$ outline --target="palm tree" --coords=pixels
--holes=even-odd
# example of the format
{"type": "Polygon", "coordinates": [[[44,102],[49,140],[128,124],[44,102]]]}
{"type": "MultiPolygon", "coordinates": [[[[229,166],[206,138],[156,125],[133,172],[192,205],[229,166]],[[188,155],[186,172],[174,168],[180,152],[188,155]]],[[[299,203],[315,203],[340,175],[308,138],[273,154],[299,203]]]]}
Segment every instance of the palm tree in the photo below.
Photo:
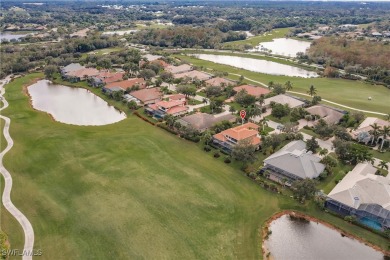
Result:
{"type": "Polygon", "coordinates": [[[314,96],[317,94],[316,89],[313,85],[311,85],[308,92],[307,93],[311,96],[313,97],[314,96]]]}
{"type": "Polygon", "coordinates": [[[376,139],[377,139],[379,135],[380,127],[381,126],[377,125],[377,123],[373,123],[375,124],[370,125],[372,129],[370,132],[371,136],[372,134],[372,139],[371,144],[373,144],[376,139]]]}
{"type": "Polygon", "coordinates": [[[291,82],[289,81],[288,80],[285,84],[285,90],[288,91],[292,90],[293,88],[293,86],[291,82]]]}
{"type": "Polygon", "coordinates": [[[378,167],[382,168],[380,169],[384,169],[388,170],[388,166],[386,161],[383,160],[379,162],[381,163],[378,164],[378,167]]]}
{"type": "Polygon", "coordinates": [[[258,100],[260,107],[261,109],[262,107],[263,106],[265,102],[265,98],[263,94],[258,98],[258,100]]]}
{"type": "Polygon", "coordinates": [[[264,127],[269,125],[268,124],[269,119],[265,117],[263,117],[260,121],[262,125],[262,129],[264,132],[264,127]]]}
{"type": "Polygon", "coordinates": [[[390,126],[384,126],[382,130],[381,129],[380,133],[382,136],[383,137],[380,150],[382,150],[384,144],[387,140],[387,138],[390,134],[390,126]]]}
{"type": "Polygon", "coordinates": [[[275,84],[273,81],[271,81],[268,83],[268,87],[271,91],[272,90],[275,84]]]}

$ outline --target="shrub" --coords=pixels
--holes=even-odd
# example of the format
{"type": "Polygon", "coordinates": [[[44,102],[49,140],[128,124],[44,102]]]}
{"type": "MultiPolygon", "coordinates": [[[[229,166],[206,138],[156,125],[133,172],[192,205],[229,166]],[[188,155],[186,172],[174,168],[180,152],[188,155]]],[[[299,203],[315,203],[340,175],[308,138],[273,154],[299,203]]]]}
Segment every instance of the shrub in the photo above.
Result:
{"type": "Polygon", "coordinates": [[[204,148],[204,151],[208,152],[211,151],[211,147],[208,145],[207,144],[204,148]]]}
{"type": "Polygon", "coordinates": [[[231,161],[230,158],[226,157],[228,158],[225,158],[224,162],[228,164],[232,162],[231,161]]]}
{"type": "Polygon", "coordinates": [[[215,153],[214,154],[214,158],[219,158],[220,156],[221,155],[217,152],[215,153]]]}

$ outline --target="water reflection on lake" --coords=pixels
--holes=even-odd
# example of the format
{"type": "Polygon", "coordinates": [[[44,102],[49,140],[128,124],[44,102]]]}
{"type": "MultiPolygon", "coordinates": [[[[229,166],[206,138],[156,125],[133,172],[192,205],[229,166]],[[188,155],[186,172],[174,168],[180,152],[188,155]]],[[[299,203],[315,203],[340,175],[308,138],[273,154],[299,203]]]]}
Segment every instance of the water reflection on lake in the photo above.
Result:
{"type": "Polygon", "coordinates": [[[108,31],[101,33],[104,35],[122,35],[134,33],[138,31],[137,29],[132,29],[134,30],[122,30],[112,31],[108,31]]]}
{"type": "Polygon", "coordinates": [[[257,72],[268,74],[277,75],[292,76],[308,78],[311,77],[318,77],[317,73],[309,71],[296,67],[265,60],[255,59],[251,58],[247,58],[235,56],[220,55],[206,54],[194,54],[194,56],[200,59],[210,61],[221,64],[228,65],[247,70],[257,72]]]}
{"type": "Polygon", "coordinates": [[[36,83],[28,87],[28,91],[31,97],[33,107],[38,110],[46,112],[51,114],[55,120],[64,123],[78,125],[104,125],[114,123],[122,120],[126,118],[125,114],[119,111],[99,97],[85,89],[80,88],[76,88],[60,85],[52,84],[47,80],[41,80],[36,83]]]}
{"type": "Polygon", "coordinates": [[[0,32],[0,42],[4,40],[9,40],[7,41],[15,40],[19,40],[19,39],[24,37],[28,34],[14,34],[6,32],[0,32]]]}
{"type": "Polygon", "coordinates": [[[356,240],[346,237],[341,236],[339,232],[319,223],[311,222],[307,221],[291,220],[288,215],[285,215],[271,222],[270,229],[272,232],[265,244],[272,256],[276,260],[310,260],[350,259],[359,260],[357,259],[383,260],[383,254],[364,244],[356,240]]]}
{"type": "Polygon", "coordinates": [[[306,52],[306,50],[310,47],[311,43],[311,42],[302,41],[293,39],[285,38],[277,38],[270,42],[263,42],[253,49],[251,50],[254,51],[262,51],[271,50],[271,54],[281,55],[283,56],[296,57],[297,52],[306,52]]]}

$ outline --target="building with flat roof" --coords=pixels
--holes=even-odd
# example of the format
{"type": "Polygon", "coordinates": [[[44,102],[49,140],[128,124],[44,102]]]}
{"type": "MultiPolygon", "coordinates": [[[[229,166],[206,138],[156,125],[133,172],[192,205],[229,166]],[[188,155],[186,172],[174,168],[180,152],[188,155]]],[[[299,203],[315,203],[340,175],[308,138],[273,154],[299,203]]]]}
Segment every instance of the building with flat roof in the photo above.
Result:
{"type": "Polygon", "coordinates": [[[354,216],[363,224],[365,224],[375,229],[390,229],[390,179],[379,175],[375,175],[377,169],[368,163],[360,163],[355,166],[355,168],[346,175],[334,188],[328,195],[325,206],[329,209],[343,216],[354,216]]]}

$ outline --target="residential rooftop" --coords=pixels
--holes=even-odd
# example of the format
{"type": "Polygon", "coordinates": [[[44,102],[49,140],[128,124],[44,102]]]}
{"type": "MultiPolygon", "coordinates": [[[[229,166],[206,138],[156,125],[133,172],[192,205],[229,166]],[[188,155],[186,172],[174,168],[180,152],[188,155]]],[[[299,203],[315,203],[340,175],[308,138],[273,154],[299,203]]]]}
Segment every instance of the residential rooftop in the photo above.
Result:
{"type": "Polygon", "coordinates": [[[308,178],[312,179],[317,177],[324,171],[325,167],[321,162],[320,164],[321,158],[317,156],[306,150],[306,143],[301,140],[296,140],[298,141],[293,141],[286,145],[281,149],[268,157],[264,161],[265,165],[270,165],[277,168],[303,179],[308,178]]]}
{"type": "Polygon", "coordinates": [[[285,94],[281,94],[265,99],[264,101],[264,105],[267,106],[268,106],[273,102],[285,105],[287,105],[291,108],[300,107],[304,105],[305,103],[295,98],[285,94]]]}
{"type": "Polygon", "coordinates": [[[260,97],[263,93],[263,95],[270,93],[270,90],[262,87],[251,85],[243,85],[232,88],[237,92],[240,92],[241,90],[245,90],[248,94],[256,97],[260,97]]]}
{"type": "Polygon", "coordinates": [[[328,197],[344,204],[350,207],[357,209],[362,205],[367,204],[374,204],[379,205],[385,209],[390,210],[390,178],[374,174],[378,170],[369,163],[360,163],[355,166],[355,168],[346,175],[334,188],[329,194],[328,197]]]}

